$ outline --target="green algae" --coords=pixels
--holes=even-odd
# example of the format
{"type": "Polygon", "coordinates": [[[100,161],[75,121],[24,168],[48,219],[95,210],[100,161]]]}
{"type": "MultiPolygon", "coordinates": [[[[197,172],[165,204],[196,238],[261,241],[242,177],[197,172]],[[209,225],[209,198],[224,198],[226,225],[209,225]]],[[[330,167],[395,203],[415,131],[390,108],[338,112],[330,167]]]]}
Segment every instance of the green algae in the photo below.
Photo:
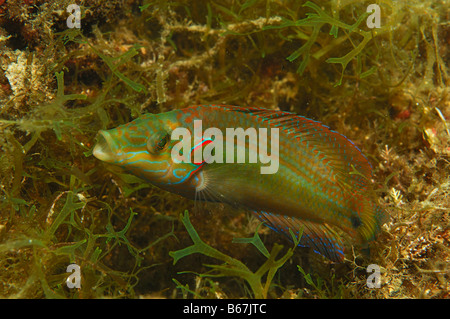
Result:
{"type": "MultiPolygon", "coordinates": [[[[331,25],[330,35],[333,35],[336,39],[338,36],[339,28],[348,31],[350,34],[355,31],[368,16],[368,13],[363,13],[353,25],[347,25],[325,13],[318,5],[308,1],[303,6],[313,9],[317,13],[307,13],[307,18],[298,20],[297,21],[283,20],[279,26],[268,26],[262,29],[268,30],[271,29],[280,29],[290,27],[297,27],[308,26],[314,28],[310,36],[306,36],[307,40],[302,46],[287,57],[288,61],[293,62],[301,56],[303,58],[297,70],[300,75],[304,72],[309,61],[311,48],[316,42],[321,29],[326,23],[331,25]]],[[[339,58],[328,58],[325,62],[332,63],[337,63],[342,65],[342,71],[341,76],[336,85],[341,85],[344,72],[349,62],[358,55],[360,54],[368,42],[373,38],[371,32],[358,30],[358,33],[363,36],[363,39],[358,46],[344,56],[339,58]]],[[[301,33],[301,37],[305,37],[304,33],[301,33]]],[[[370,74],[365,74],[364,77],[368,75],[370,74]]]]}
{"type": "MultiPolygon", "coordinates": [[[[215,259],[221,260],[225,264],[219,265],[208,264],[206,266],[212,269],[212,273],[201,274],[202,277],[208,276],[219,277],[227,276],[240,278],[246,281],[249,285],[253,294],[253,297],[259,299],[267,297],[273,278],[280,267],[291,257],[301,238],[301,232],[297,237],[290,230],[293,237],[294,247],[290,249],[280,258],[276,259],[283,246],[275,244],[270,253],[264,245],[256,231],[252,238],[238,238],[232,241],[235,243],[244,244],[251,243],[268,259],[258,268],[257,272],[252,272],[247,266],[240,261],[221,252],[202,241],[189,220],[189,215],[187,211],[181,216],[182,222],[194,243],[193,245],[174,252],[170,252],[170,254],[176,264],[180,259],[195,253],[199,253],[215,259]],[[265,282],[263,282],[263,276],[265,276],[265,282]]],[[[174,280],[182,289],[183,287],[178,281],[174,280]]]]}

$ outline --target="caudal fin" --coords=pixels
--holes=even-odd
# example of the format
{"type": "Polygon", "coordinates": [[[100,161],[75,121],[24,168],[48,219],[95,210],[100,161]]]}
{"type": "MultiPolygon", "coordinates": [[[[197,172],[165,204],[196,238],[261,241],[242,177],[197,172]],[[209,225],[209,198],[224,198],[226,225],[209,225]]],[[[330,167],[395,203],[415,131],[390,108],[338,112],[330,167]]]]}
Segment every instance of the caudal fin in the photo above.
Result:
{"type": "Polygon", "coordinates": [[[367,242],[373,240],[381,230],[382,225],[388,221],[389,217],[387,213],[378,205],[374,203],[375,202],[365,196],[354,196],[354,202],[356,203],[357,209],[359,215],[356,222],[351,222],[356,229],[360,237],[361,242],[367,242]]]}

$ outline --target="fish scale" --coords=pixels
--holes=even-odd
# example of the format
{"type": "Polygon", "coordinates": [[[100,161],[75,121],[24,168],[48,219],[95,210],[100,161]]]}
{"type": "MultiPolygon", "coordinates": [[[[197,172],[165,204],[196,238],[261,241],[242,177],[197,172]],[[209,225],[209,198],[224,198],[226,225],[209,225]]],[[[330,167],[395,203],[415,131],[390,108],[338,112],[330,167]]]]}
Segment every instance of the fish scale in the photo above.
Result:
{"type": "MultiPolygon", "coordinates": [[[[367,159],[353,142],[319,122],[287,112],[252,107],[248,108],[223,105],[201,105],[159,114],[147,114],[129,123],[108,131],[99,131],[99,140],[92,153],[99,159],[122,167],[134,174],[166,190],[188,198],[216,202],[222,202],[251,211],[270,228],[291,238],[290,228],[295,234],[301,227],[304,231],[299,245],[309,247],[333,261],[341,262],[344,257],[343,239],[336,230],[343,230],[359,245],[373,240],[386,220],[386,214],[375,202],[369,183],[373,169],[367,159]],[[175,162],[170,155],[173,148],[179,141],[168,139],[176,128],[185,128],[192,133],[192,151],[197,148],[204,149],[211,141],[194,143],[194,123],[201,119],[202,129],[216,128],[225,133],[227,128],[279,129],[279,170],[273,174],[261,174],[260,169],[264,163],[225,163],[225,154],[223,163],[208,163],[204,161],[196,163],[175,162]]],[[[255,151],[255,145],[246,141],[244,146],[247,158],[255,151]]],[[[266,151],[272,151],[270,144],[266,151]]]]}

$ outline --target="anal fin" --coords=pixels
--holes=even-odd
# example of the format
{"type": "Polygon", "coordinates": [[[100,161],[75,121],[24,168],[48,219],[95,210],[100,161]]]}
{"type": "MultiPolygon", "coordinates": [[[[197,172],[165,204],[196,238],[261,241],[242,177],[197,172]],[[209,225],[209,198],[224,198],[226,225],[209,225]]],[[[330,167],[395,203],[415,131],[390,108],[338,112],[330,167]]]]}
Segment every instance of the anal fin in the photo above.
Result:
{"type": "Polygon", "coordinates": [[[301,220],[288,216],[258,211],[252,211],[256,216],[270,228],[285,235],[292,240],[292,237],[289,231],[290,228],[294,234],[298,236],[298,231],[303,227],[303,233],[298,246],[307,247],[311,247],[315,252],[324,256],[334,262],[343,262],[344,258],[344,248],[340,236],[330,227],[326,224],[314,222],[306,220],[301,220]]]}

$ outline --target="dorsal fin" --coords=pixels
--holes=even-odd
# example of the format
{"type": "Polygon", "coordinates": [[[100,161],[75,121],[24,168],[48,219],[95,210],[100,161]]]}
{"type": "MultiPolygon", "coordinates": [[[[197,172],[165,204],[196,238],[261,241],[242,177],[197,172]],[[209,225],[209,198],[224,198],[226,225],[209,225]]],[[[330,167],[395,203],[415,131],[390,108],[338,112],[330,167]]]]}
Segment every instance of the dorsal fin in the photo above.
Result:
{"type": "Polygon", "coordinates": [[[289,229],[296,235],[298,235],[298,231],[303,227],[303,234],[299,242],[299,246],[312,248],[316,252],[335,262],[343,262],[344,258],[344,247],[340,238],[339,235],[326,224],[321,224],[305,220],[301,220],[287,216],[279,215],[266,212],[260,212],[254,211],[253,213],[270,228],[285,235],[292,240],[289,229]]]}
{"type": "Polygon", "coordinates": [[[296,139],[299,143],[311,148],[316,152],[320,152],[323,162],[331,167],[337,184],[345,191],[349,191],[349,196],[366,190],[369,183],[372,177],[372,167],[368,160],[354,143],[342,134],[332,130],[327,126],[317,121],[288,112],[254,107],[247,108],[243,107],[223,105],[212,105],[209,107],[215,107],[234,112],[245,113],[254,117],[258,121],[263,121],[275,127],[278,127],[289,136],[296,139]]]}

